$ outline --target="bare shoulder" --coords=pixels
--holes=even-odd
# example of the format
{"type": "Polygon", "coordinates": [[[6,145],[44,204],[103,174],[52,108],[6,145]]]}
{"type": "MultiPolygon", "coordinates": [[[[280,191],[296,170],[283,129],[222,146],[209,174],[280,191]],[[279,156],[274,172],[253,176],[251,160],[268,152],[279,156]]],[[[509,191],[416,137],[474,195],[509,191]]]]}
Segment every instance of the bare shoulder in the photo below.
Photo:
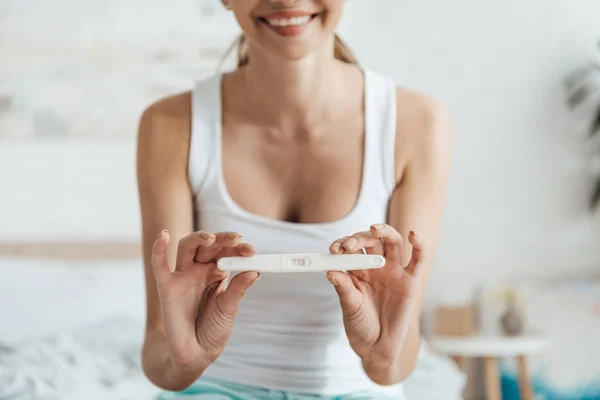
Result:
{"type": "Polygon", "coordinates": [[[418,145],[425,145],[432,142],[439,141],[444,142],[448,141],[451,135],[450,128],[451,123],[449,111],[437,100],[427,95],[404,88],[398,86],[397,91],[397,138],[406,144],[411,143],[418,145]]]}
{"type": "Polygon", "coordinates": [[[149,105],[142,113],[139,124],[139,129],[140,135],[149,136],[168,137],[172,139],[174,135],[182,135],[189,134],[191,107],[191,92],[188,91],[163,98],[149,105]]]}
{"type": "Polygon", "coordinates": [[[190,92],[184,92],[160,99],[147,107],[143,112],[139,120],[138,135],[138,165],[141,171],[147,171],[154,176],[168,166],[169,170],[177,169],[178,173],[186,171],[191,131],[191,96],[190,92]]]}
{"type": "Polygon", "coordinates": [[[401,87],[397,87],[397,110],[396,143],[397,175],[400,179],[409,164],[414,165],[419,163],[424,164],[438,164],[440,168],[445,168],[450,155],[452,138],[451,115],[444,105],[435,99],[425,94],[401,87]]]}

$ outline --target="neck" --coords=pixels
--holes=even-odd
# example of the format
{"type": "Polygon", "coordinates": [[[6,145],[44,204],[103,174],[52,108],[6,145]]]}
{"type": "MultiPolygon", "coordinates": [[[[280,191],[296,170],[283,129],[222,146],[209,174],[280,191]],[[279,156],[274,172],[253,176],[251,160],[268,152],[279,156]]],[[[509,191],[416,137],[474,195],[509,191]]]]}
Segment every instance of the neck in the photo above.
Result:
{"type": "Polygon", "coordinates": [[[333,41],[330,46],[326,45],[320,50],[300,60],[286,61],[262,49],[249,46],[250,63],[243,70],[245,91],[253,110],[259,113],[262,122],[281,127],[300,126],[311,125],[312,121],[316,121],[329,112],[335,105],[335,94],[340,93],[343,83],[343,77],[340,72],[340,64],[333,56],[333,41]]]}

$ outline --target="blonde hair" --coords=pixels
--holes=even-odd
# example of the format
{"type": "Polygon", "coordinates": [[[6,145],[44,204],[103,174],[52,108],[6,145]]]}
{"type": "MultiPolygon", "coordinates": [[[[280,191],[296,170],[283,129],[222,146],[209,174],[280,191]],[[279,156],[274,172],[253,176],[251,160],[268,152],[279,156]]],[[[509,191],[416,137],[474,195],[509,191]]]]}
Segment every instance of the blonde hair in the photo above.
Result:
{"type": "MultiPolygon", "coordinates": [[[[358,64],[357,58],[345,42],[336,34],[335,36],[334,49],[334,55],[336,59],[351,64],[358,64]]],[[[235,48],[237,48],[237,64],[238,68],[247,65],[250,60],[248,52],[247,39],[245,35],[241,34],[228,53],[229,53],[235,48]]]]}

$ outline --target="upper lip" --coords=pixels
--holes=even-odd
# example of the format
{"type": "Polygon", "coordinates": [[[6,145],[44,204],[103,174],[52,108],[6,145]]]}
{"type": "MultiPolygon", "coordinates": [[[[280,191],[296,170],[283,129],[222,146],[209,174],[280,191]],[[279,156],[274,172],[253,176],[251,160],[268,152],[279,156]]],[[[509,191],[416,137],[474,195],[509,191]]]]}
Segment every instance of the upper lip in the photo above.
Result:
{"type": "Polygon", "coordinates": [[[286,19],[290,18],[310,16],[317,14],[318,13],[305,10],[288,10],[286,11],[278,11],[263,15],[260,17],[267,19],[271,19],[282,18],[286,19]]]}

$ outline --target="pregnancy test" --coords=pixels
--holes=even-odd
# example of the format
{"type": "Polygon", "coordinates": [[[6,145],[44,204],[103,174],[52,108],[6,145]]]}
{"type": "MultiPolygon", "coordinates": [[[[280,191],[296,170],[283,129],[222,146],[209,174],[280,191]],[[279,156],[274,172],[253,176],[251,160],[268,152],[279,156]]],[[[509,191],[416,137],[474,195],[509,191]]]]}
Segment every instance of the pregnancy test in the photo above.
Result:
{"type": "Polygon", "coordinates": [[[378,255],[350,254],[333,255],[331,254],[273,254],[271,255],[256,255],[249,257],[225,257],[220,259],[217,264],[218,268],[224,271],[234,271],[238,272],[245,271],[270,272],[277,273],[310,272],[337,270],[347,271],[352,270],[361,270],[382,268],[385,264],[385,257],[378,255]]]}

